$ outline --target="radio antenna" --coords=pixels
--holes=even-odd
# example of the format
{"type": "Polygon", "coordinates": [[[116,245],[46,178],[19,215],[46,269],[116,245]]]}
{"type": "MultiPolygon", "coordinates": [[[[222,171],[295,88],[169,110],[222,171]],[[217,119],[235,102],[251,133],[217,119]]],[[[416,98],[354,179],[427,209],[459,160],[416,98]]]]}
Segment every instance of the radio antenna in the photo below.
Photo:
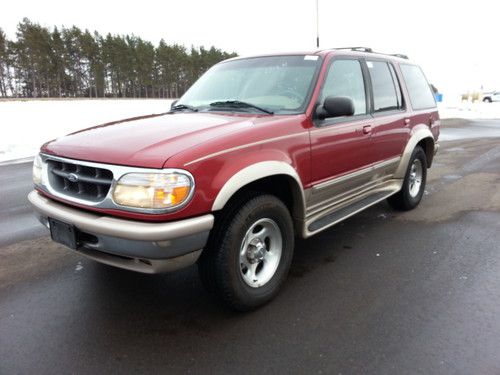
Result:
{"type": "Polygon", "coordinates": [[[320,45],[319,38],[319,0],[316,0],[316,46],[318,49],[320,45]]]}

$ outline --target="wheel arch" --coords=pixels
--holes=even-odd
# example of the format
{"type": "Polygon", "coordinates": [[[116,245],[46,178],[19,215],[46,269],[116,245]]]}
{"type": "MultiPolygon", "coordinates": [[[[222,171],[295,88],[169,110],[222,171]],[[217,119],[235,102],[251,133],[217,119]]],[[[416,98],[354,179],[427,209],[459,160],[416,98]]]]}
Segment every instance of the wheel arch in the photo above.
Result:
{"type": "Polygon", "coordinates": [[[305,213],[305,198],[301,180],[296,171],[290,164],[280,161],[264,161],[253,164],[242,169],[229,178],[217,195],[212,206],[212,211],[218,211],[224,209],[230,200],[247,191],[260,191],[278,196],[289,208],[294,222],[304,217],[305,213]]]}
{"type": "Polygon", "coordinates": [[[427,137],[422,139],[417,143],[417,146],[421,146],[424,151],[426,155],[427,167],[428,168],[430,168],[432,164],[434,155],[435,146],[434,139],[431,137],[427,137]]]}
{"type": "Polygon", "coordinates": [[[415,129],[408,142],[403,152],[401,160],[399,165],[394,175],[395,178],[404,178],[406,173],[411,156],[415,147],[419,146],[423,148],[426,154],[427,164],[427,168],[430,168],[432,164],[434,154],[435,142],[433,134],[427,126],[423,125],[420,127],[415,129]]]}

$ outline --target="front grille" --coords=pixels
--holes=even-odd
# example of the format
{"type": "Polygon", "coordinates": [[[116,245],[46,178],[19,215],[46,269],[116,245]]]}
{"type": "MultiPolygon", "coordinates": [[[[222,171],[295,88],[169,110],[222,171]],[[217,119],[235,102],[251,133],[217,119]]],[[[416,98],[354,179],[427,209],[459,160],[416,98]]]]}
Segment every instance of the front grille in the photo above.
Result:
{"type": "Polygon", "coordinates": [[[65,195],[76,198],[95,202],[99,202],[103,200],[109,192],[113,178],[113,174],[110,170],[93,167],[47,159],[48,167],[49,182],[53,190],[65,195]]]}

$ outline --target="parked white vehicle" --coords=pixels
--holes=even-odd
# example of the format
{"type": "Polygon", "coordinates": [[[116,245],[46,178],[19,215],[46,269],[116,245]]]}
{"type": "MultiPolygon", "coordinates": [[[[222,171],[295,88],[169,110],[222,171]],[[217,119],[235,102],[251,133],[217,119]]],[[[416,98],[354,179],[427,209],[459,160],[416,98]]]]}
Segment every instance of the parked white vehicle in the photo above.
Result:
{"type": "Polygon", "coordinates": [[[482,101],[486,103],[496,102],[500,102],[500,91],[493,91],[491,92],[485,93],[484,92],[482,101]]]}

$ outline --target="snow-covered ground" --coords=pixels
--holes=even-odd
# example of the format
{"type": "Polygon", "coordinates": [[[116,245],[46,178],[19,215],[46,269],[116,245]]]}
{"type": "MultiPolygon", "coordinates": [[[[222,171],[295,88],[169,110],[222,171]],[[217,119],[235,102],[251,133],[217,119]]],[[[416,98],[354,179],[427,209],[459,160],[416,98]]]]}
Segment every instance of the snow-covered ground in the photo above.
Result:
{"type": "MultiPolygon", "coordinates": [[[[172,100],[154,99],[86,99],[84,100],[50,100],[0,101],[0,162],[31,157],[36,154],[41,144],[47,141],[84,128],[120,119],[168,111],[172,100]]],[[[500,103],[439,103],[440,118],[489,119],[500,119],[500,103]]]]}
{"type": "Polygon", "coordinates": [[[473,120],[474,119],[500,119],[500,102],[488,103],[479,102],[473,103],[468,102],[460,103],[438,103],[440,118],[460,118],[473,120]]]}
{"type": "Polygon", "coordinates": [[[47,141],[84,128],[108,122],[131,117],[165,112],[169,110],[172,100],[154,99],[84,99],[80,100],[38,100],[0,101],[0,162],[35,156],[41,144],[47,141]]]}

